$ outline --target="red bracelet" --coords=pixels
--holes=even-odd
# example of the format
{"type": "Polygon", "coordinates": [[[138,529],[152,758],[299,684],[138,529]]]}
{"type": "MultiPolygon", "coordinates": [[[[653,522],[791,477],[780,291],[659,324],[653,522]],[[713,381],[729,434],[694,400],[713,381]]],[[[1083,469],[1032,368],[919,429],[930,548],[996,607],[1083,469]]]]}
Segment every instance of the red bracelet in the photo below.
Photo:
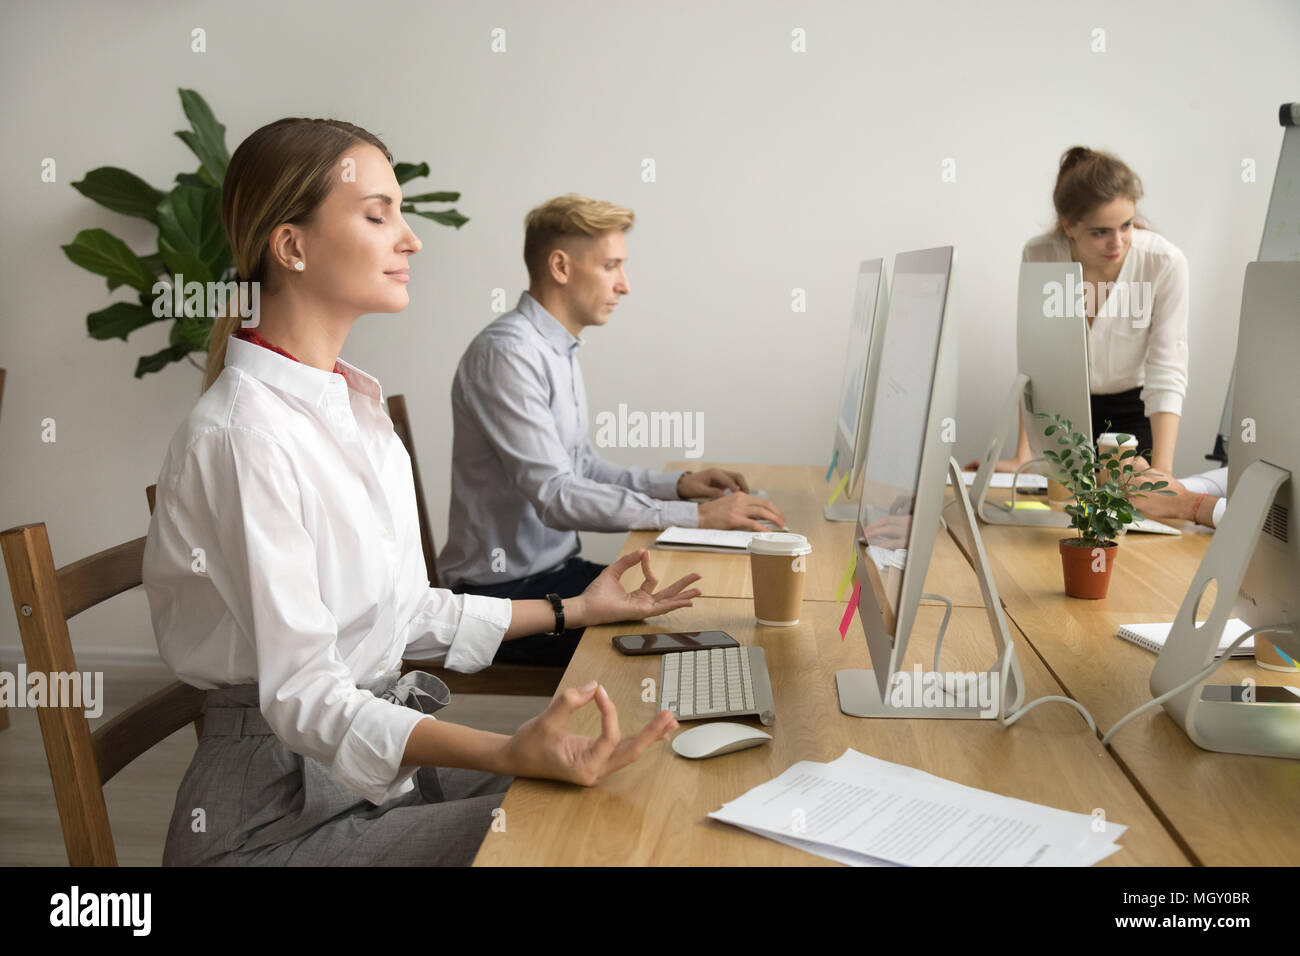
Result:
{"type": "Polygon", "coordinates": [[[1194,523],[1199,523],[1197,520],[1197,514],[1202,503],[1209,493],[1202,493],[1197,500],[1194,506],[1193,511],[1192,519],[1194,523]]]}

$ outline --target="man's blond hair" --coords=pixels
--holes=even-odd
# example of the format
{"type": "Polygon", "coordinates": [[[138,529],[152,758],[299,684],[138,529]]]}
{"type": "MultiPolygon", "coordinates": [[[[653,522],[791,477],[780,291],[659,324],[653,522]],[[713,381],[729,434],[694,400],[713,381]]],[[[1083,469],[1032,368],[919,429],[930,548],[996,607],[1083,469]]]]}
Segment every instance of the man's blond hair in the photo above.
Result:
{"type": "Polygon", "coordinates": [[[625,231],[633,226],[634,216],[632,210],[608,202],[570,193],[552,199],[530,211],[525,218],[524,258],[531,282],[536,282],[546,274],[546,263],[550,253],[567,239],[581,236],[593,238],[615,230],[625,231]]]}

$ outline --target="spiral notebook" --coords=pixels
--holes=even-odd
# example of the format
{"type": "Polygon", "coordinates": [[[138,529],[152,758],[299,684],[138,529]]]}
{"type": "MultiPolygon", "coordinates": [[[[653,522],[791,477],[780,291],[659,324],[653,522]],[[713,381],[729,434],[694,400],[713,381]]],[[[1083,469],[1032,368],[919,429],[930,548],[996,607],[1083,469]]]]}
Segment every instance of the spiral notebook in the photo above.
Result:
{"type": "MultiPolygon", "coordinates": [[[[1119,628],[1117,636],[1159,654],[1165,643],[1173,622],[1134,624],[1124,625],[1119,628]]],[[[1234,641],[1250,628],[1244,621],[1231,617],[1226,623],[1217,651],[1222,652],[1234,641]]],[[[1253,637],[1246,640],[1233,651],[1232,657],[1249,657],[1253,655],[1253,637]]]]}

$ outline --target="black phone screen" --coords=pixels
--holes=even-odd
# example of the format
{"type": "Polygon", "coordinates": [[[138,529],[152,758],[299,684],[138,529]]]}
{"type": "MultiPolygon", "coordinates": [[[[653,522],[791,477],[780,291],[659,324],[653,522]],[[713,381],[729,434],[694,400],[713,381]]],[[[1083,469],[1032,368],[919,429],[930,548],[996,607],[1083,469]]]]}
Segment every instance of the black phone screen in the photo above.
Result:
{"type": "Polygon", "coordinates": [[[621,635],[613,638],[613,645],[623,653],[632,655],[645,654],[657,654],[715,648],[738,646],[738,642],[724,631],[713,630],[694,632],[660,633],[637,635],[621,635]]]}

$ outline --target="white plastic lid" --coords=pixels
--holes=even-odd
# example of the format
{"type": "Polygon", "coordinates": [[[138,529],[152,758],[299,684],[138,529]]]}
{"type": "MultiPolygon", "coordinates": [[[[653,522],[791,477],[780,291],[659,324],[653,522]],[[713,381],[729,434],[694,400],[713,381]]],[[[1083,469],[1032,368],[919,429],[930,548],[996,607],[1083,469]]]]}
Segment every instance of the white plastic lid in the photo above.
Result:
{"type": "MultiPolygon", "coordinates": [[[[1099,447],[1120,447],[1117,439],[1120,433],[1114,432],[1108,432],[1100,435],[1097,442],[1099,447]]],[[[1129,440],[1124,443],[1123,448],[1135,448],[1138,444],[1136,437],[1130,436],[1129,440]]]]}
{"type": "Polygon", "coordinates": [[[791,556],[811,553],[812,549],[806,537],[800,534],[784,532],[765,532],[754,534],[751,538],[747,549],[754,553],[776,555],[787,555],[791,556]]]}

